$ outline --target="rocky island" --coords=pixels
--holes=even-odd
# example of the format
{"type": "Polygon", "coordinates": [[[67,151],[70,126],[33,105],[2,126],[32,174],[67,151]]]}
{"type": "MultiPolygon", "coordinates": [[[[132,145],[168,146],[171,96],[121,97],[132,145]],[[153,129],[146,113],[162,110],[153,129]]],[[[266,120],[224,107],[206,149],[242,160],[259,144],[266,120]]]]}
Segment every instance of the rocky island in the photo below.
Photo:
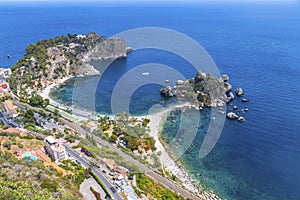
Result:
{"type": "Polygon", "coordinates": [[[99,71],[89,64],[90,61],[107,60],[111,59],[126,58],[127,52],[125,41],[119,38],[106,38],[93,32],[86,35],[69,34],[65,36],[59,36],[52,39],[38,41],[36,44],[30,44],[26,49],[25,55],[15,65],[11,67],[12,74],[8,80],[7,80],[11,87],[12,92],[19,97],[26,99],[30,95],[32,91],[38,91],[52,83],[54,80],[58,80],[64,77],[72,76],[76,77],[81,76],[99,75],[99,71]]]}
{"type": "Polygon", "coordinates": [[[220,78],[214,77],[210,73],[206,73],[199,71],[194,78],[189,79],[185,81],[179,80],[177,81],[177,85],[173,87],[169,86],[163,87],[160,91],[163,96],[171,97],[175,96],[180,101],[185,102],[189,102],[193,104],[202,108],[209,107],[218,107],[225,106],[226,103],[235,98],[231,90],[232,88],[231,84],[227,81],[229,80],[229,75],[224,75],[220,78]]]}

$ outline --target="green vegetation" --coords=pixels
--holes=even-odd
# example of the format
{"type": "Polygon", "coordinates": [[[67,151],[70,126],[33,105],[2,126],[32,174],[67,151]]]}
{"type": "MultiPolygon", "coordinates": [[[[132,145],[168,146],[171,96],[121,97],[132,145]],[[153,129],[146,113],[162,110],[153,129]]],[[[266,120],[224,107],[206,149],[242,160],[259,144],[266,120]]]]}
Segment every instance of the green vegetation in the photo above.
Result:
{"type": "Polygon", "coordinates": [[[71,175],[70,174],[70,178],[72,176],[74,181],[74,184],[79,188],[82,182],[87,178],[88,178],[88,175],[85,174],[86,169],[84,168],[80,165],[70,160],[63,160],[61,165],[60,163],[59,167],[60,167],[66,170],[70,171],[74,173],[74,176],[71,175]]]}
{"type": "Polygon", "coordinates": [[[52,39],[38,41],[37,43],[28,45],[24,57],[19,60],[15,65],[11,67],[12,71],[12,75],[7,80],[13,93],[18,95],[24,101],[31,97],[31,95],[41,88],[46,81],[52,81],[67,75],[73,75],[80,72],[80,69],[84,64],[80,58],[80,56],[90,50],[97,44],[101,42],[104,38],[94,33],[90,33],[85,37],[78,37],[74,34],[69,34],[65,36],[59,36],[52,39]]]}
{"type": "Polygon", "coordinates": [[[3,146],[9,150],[11,149],[11,142],[7,140],[7,142],[6,140],[3,144],[3,146]]]}
{"type": "Polygon", "coordinates": [[[197,103],[204,107],[210,107],[213,100],[220,99],[224,99],[224,94],[225,96],[224,88],[226,92],[227,86],[226,88],[223,80],[213,76],[209,73],[205,74],[205,73],[199,71],[194,78],[190,79],[187,81],[182,85],[178,85],[176,90],[177,96],[180,100],[182,102],[189,102],[193,104],[197,104],[197,103]]]}
{"type": "Polygon", "coordinates": [[[36,95],[32,95],[29,100],[29,104],[34,107],[46,107],[47,105],[48,103],[49,105],[49,99],[48,101],[44,101],[44,100],[40,95],[34,94],[36,95]]]}
{"type": "Polygon", "coordinates": [[[94,156],[92,157],[99,158],[104,158],[113,159],[118,165],[123,166],[130,170],[130,171],[137,172],[143,172],[138,167],[131,163],[121,156],[116,152],[109,149],[105,147],[104,148],[100,148],[96,146],[93,146],[88,140],[84,139],[83,138],[81,142],[78,146],[72,147],[75,148],[84,148],[94,156]]]}
{"type": "Polygon", "coordinates": [[[101,198],[100,193],[96,191],[93,187],[90,187],[90,189],[96,198],[97,200],[101,200],[101,198]]]}
{"type": "Polygon", "coordinates": [[[161,185],[157,183],[156,183],[148,177],[142,174],[136,174],[136,180],[137,188],[134,188],[137,193],[145,193],[146,195],[150,195],[158,200],[183,200],[184,198],[169,190],[165,188],[161,185]]]}
{"type": "Polygon", "coordinates": [[[150,120],[151,119],[146,118],[144,120],[143,118],[142,125],[145,127],[149,124],[150,120]]]}
{"type": "Polygon", "coordinates": [[[78,190],[73,184],[71,180],[66,177],[62,177],[56,170],[50,167],[45,167],[41,161],[33,161],[29,162],[25,160],[19,160],[12,155],[11,153],[7,152],[0,151],[0,200],[33,200],[48,199],[73,200],[80,199],[81,195],[80,195],[78,190]]]}
{"type": "Polygon", "coordinates": [[[107,196],[107,197],[111,198],[111,195],[110,194],[105,186],[97,176],[91,171],[90,173],[97,182],[102,188],[105,192],[107,196]]]}

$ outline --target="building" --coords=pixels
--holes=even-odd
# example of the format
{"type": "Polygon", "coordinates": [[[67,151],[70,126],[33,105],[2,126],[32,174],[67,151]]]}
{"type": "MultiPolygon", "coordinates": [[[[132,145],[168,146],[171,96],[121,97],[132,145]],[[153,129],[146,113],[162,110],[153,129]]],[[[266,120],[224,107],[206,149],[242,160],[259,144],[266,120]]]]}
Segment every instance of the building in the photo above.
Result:
{"type": "Polygon", "coordinates": [[[8,78],[12,73],[11,69],[9,68],[0,68],[0,77],[4,78],[8,78]]]}
{"type": "Polygon", "coordinates": [[[107,168],[111,171],[114,171],[118,166],[115,162],[115,161],[111,159],[104,158],[102,159],[107,168]]]}
{"type": "Polygon", "coordinates": [[[93,131],[97,130],[98,127],[96,123],[92,121],[90,122],[88,122],[85,127],[87,131],[90,131],[88,132],[93,133],[93,131]]]}
{"type": "Polygon", "coordinates": [[[6,82],[2,82],[1,85],[2,90],[4,91],[8,91],[9,87],[7,83],[6,82]]]}
{"type": "Polygon", "coordinates": [[[66,159],[66,151],[64,146],[63,143],[59,142],[52,136],[49,136],[45,138],[44,143],[44,147],[46,154],[50,156],[55,162],[66,159]]]}
{"type": "Polygon", "coordinates": [[[8,118],[14,118],[18,116],[18,114],[14,106],[11,101],[7,100],[4,102],[3,103],[3,107],[5,111],[5,115],[6,114],[8,118]]]}

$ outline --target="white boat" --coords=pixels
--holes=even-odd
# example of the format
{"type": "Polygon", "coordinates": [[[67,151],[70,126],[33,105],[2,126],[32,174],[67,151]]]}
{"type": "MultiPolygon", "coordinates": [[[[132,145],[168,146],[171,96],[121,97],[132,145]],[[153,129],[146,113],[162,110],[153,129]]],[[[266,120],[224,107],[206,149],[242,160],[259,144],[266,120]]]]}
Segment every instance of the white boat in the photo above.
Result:
{"type": "Polygon", "coordinates": [[[142,74],[143,76],[147,76],[151,74],[148,72],[143,72],[142,74]]]}

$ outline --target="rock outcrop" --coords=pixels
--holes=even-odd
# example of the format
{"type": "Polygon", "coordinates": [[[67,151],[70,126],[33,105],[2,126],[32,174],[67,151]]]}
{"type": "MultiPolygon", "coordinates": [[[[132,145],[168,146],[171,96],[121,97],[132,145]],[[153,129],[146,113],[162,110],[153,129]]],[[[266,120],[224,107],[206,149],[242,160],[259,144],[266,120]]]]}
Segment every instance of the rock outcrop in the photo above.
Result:
{"type": "Polygon", "coordinates": [[[232,112],[230,112],[227,114],[227,118],[232,119],[238,119],[239,118],[238,115],[232,112]]]}
{"type": "Polygon", "coordinates": [[[168,86],[161,88],[160,92],[162,96],[169,97],[173,97],[174,96],[174,92],[172,91],[172,87],[168,86]]]}
{"type": "Polygon", "coordinates": [[[202,107],[221,107],[226,105],[226,103],[235,98],[231,91],[232,87],[229,82],[228,84],[229,77],[228,75],[224,75],[220,78],[215,77],[208,73],[209,74],[199,71],[194,78],[187,80],[188,81],[177,80],[176,85],[173,92],[170,87],[166,87],[161,89],[161,95],[170,97],[175,96],[181,101],[184,102],[188,102],[195,105],[202,107]]]}
{"type": "Polygon", "coordinates": [[[237,88],[235,92],[238,97],[245,95],[244,94],[244,93],[243,89],[239,87],[240,88],[237,88]]]}

